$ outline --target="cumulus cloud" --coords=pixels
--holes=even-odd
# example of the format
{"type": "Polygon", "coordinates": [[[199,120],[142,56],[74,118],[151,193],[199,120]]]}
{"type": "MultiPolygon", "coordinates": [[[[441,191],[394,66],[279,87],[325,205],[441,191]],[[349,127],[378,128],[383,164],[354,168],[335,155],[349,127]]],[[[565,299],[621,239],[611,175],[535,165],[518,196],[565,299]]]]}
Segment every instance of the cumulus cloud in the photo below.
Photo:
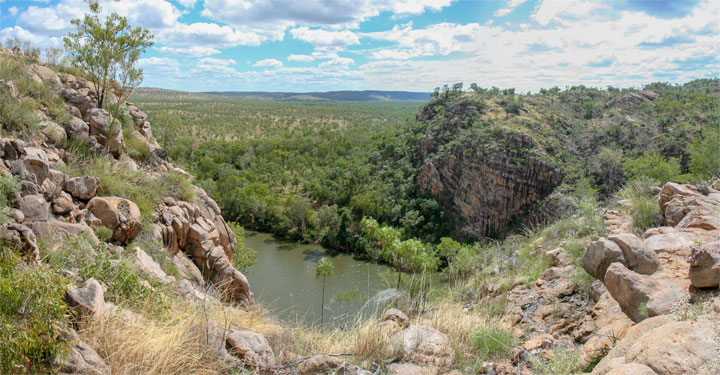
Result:
{"type": "Polygon", "coordinates": [[[602,8],[606,8],[607,6],[597,1],[557,0],[542,0],[538,5],[534,13],[531,17],[542,25],[546,25],[554,21],[561,21],[566,17],[571,17],[575,19],[583,17],[587,17],[597,10],[602,8]]]}
{"type": "Polygon", "coordinates": [[[278,68],[283,66],[282,62],[276,59],[262,59],[264,60],[257,61],[253,66],[257,67],[272,68],[278,68]]]}
{"type": "Polygon", "coordinates": [[[164,46],[155,48],[156,50],[164,55],[179,57],[201,57],[221,53],[221,51],[215,48],[209,47],[198,46],[182,47],[172,47],[164,46]]]}
{"type": "Polygon", "coordinates": [[[484,26],[474,23],[464,25],[449,23],[436,24],[420,29],[414,29],[412,23],[404,25],[396,25],[391,31],[367,33],[365,35],[373,39],[396,42],[397,47],[377,50],[371,53],[373,58],[380,59],[405,59],[420,56],[448,55],[453,52],[466,51],[472,49],[484,26]]]}
{"type": "Polygon", "coordinates": [[[335,57],[327,61],[319,64],[319,67],[323,69],[339,70],[340,69],[347,69],[355,63],[353,59],[344,57],[335,57]]]}
{"type": "Polygon", "coordinates": [[[251,32],[245,32],[236,30],[229,26],[222,26],[214,23],[198,22],[197,23],[187,24],[178,23],[171,28],[160,31],[157,35],[158,42],[172,46],[179,47],[201,46],[211,48],[222,48],[243,45],[257,46],[261,44],[263,40],[258,34],[251,32]]]}
{"type": "Polygon", "coordinates": [[[528,0],[510,0],[508,3],[506,8],[502,8],[497,10],[494,14],[495,17],[501,17],[506,15],[510,13],[516,9],[514,8],[516,8],[526,2],[528,0]]]}
{"type": "Polygon", "coordinates": [[[361,44],[357,34],[349,30],[337,31],[329,31],[322,29],[311,29],[307,27],[301,27],[290,30],[290,32],[293,38],[307,42],[317,47],[342,47],[352,45],[361,44]]]}
{"type": "Polygon", "coordinates": [[[315,60],[315,59],[316,58],[311,55],[306,55],[290,54],[287,58],[288,61],[305,62],[311,62],[315,60]]]}

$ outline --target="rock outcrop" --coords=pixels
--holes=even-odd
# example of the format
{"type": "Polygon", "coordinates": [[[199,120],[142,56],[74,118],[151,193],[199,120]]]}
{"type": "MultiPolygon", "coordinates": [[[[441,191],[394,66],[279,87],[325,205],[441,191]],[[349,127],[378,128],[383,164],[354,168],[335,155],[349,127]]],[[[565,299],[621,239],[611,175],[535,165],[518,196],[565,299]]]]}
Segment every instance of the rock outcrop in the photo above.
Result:
{"type": "Polygon", "coordinates": [[[688,260],[690,264],[689,275],[692,285],[698,288],[709,288],[707,287],[717,288],[720,284],[720,241],[716,241],[705,245],[694,247],[688,260]]]}
{"type": "Polygon", "coordinates": [[[220,215],[220,210],[216,203],[198,188],[199,203],[193,203],[171,199],[166,199],[163,206],[158,207],[155,217],[155,222],[170,253],[175,254],[180,251],[190,257],[200,270],[206,280],[221,288],[229,299],[244,303],[252,303],[254,299],[253,293],[249,289],[249,285],[246,277],[232,266],[232,255],[236,245],[234,234],[231,229],[220,215]]]}
{"type": "Polygon", "coordinates": [[[100,220],[101,224],[112,231],[112,235],[111,239],[123,243],[127,243],[136,238],[142,228],[141,215],[139,208],[135,203],[127,199],[116,197],[95,197],[89,201],[86,207],[87,211],[100,220]]]}

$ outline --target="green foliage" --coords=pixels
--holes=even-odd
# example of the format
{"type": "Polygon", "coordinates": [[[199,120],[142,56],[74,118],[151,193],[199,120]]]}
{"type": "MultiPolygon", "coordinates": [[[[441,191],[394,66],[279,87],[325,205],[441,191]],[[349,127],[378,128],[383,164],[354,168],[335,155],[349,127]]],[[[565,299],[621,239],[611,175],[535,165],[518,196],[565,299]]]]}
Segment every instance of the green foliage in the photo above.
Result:
{"type": "Polygon", "coordinates": [[[561,348],[556,351],[552,357],[546,360],[542,360],[536,359],[533,364],[534,369],[536,374],[541,375],[571,375],[583,373],[581,368],[582,362],[582,356],[579,351],[575,351],[565,348],[561,348]]]}
{"type": "Polygon", "coordinates": [[[237,269],[244,272],[257,263],[257,252],[253,249],[245,246],[245,230],[240,224],[233,222],[228,222],[228,225],[233,232],[237,243],[236,247],[233,253],[232,264],[237,269]]]}
{"type": "Polygon", "coordinates": [[[10,210],[15,204],[17,198],[21,190],[21,184],[18,178],[13,176],[0,176],[0,224],[10,222],[10,210]]]}
{"type": "Polygon", "coordinates": [[[123,139],[125,143],[125,151],[132,159],[147,163],[150,159],[150,146],[132,127],[124,126],[123,129],[123,139]]]}
{"type": "Polygon", "coordinates": [[[713,129],[705,129],[700,137],[695,140],[690,147],[690,157],[689,168],[691,173],[700,178],[707,179],[720,176],[720,126],[713,129]]]}
{"type": "Polygon", "coordinates": [[[99,17],[100,13],[99,3],[95,0],[89,1],[90,11],[82,20],[76,18],[70,22],[78,29],[63,39],[66,49],[74,64],[80,67],[89,75],[96,88],[97,101],[98,107],[104,107],[108,89],[119,83],[114,89],[118,104],[117,108],[130,94],[133,88],[138,86],[142,79],[142,70],[135,67],[141,53],[145,52],[146,48],[153,45],[151,32],[140,27],[133,28],[127,23],[127,19],[114,12],[101,21],[99,17]]]}
{"type": "Polygon", "coordinates": [[[329,277],[333,275],[334,271],[334,266],[332,262],[329,258],[326,257],[321,259],[318,262],[316,266],[316,276],[326,278],[324,277],[329,277]]]}
{"type": "Polygon", "coordinates": [[[646,177],[654,180],[660,183],[671,181],[676,181],[680,173],[680,164],[677,158],[672,157],[667,160],[657,153],[650,153],[645,155],[627,159],[624,164],[626,172],[631,178],[646,177]]]}
{"type": "Polygon", "coordinates": [[[629,182],[619,193],[622,198],[628,202],[629,207],[635,228],[641,231],[645,231],[652,226],[656,216],[659,214],[659,206],[656,199],[652,194],[651,188],[654,186],[654,181],[647,178],[638,178],[629,182]]]}
{"type": "Polygon", "coordinates": [[[512,333],[504,329],[498,323],[484,325],[476,329],[472,335],[471,340],[481,359],[488,360],[501,359],[508,356],[515,345],[516,341],[512,333]]]}
{"type": "Polygon", "coordinates": [[[26,266],[18,254],[8,247],[0,247],[0,343],[0,372],[8,374],[15,373],[49,373],[49,364],[52,357],[61,357],[67,353],[68,347],[61,335],[63,329],[69,325],[67,310],[64,299],[67,282],[56,270],[46,265],[36,266],[26,266]]]}
{"type": "Polygon", "coordinates": [[[95,233],[98,239],[103,242],[108,242],[112,239],[113,232],[112,230],[102,225],[99,226],[95,228],[95,233]]]}

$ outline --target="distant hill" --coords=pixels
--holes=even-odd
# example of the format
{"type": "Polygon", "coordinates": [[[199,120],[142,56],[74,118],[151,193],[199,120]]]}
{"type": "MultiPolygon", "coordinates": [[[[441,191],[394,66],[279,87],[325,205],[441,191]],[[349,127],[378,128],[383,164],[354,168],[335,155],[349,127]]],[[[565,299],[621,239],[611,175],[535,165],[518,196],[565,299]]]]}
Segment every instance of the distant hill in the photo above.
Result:
{"type": "Polygon", "coordinates": [[[237,92],[233,91],[227,92],[205,92],[202,94],[206,94],[235,97],[240,97],[248,99],[265,99],[280,100],[303,101],[321,100],[322,101],[380,101],[403,100],[411,100],[426,101],[430,99],[430,93],[399,91],[390,91],[367,90],[363,91],[339,91],[298,93],[286,92],[237,92]]]}

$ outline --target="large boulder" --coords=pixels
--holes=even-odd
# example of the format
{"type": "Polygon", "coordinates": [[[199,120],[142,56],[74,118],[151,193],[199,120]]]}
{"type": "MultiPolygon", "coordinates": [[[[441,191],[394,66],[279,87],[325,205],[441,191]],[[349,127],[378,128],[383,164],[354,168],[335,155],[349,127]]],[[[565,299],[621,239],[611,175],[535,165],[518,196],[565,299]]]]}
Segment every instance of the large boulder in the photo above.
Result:
{"type": "Polygon", "coordinates": [[[92,176],[86,176],[82,177],[76,177],[68,179],[64,182],[63,189],[69,193],[75,198],[83,200],[88,200],[93,198],[96,194],[99,183],[99,178],[92,176]]]}
{"type": "Polygon", "coordinates": [[[603,237],[592,243],[585,251],[582,260],[582,266],[588,274],[599,280],[604,280],[605,274],[609,266],[613,263],[618,262],[624,264],[626,264],[622,249],[614,242],[608,239],[603,237]]]}
{"type": "Polygon", "coordinates": [[[161,268],[159,264],[142,249],[138,247],[135,251],[135,261],[138,268],[141,272],[160,281],[165,284],[167,284],[173,281],[173,278],[169,277],[161,268]]]}
{"type": "Polygon", "coordinates": [[[275,359],[274,354],[265,337],[258,333],[248,330],[233,330],[226,336],[226,342],[229,348],[229,352],[242,360],[247,364],[253,367],[262,368],[269,368],[275,366],[275,359]]]}
{"type": "Polygon", "coordinates": [[[35,183],[38,185],[42,185],[45,180],[48,176],[50,167],[49,166],[49,160],[47,155],[43,150],[33,147],[25,147],[25,154],[22,159],[27,170],[35,176],[35,183]]]}
{"type": "Polygon", "coordinates": [[[67,123],[65,127],[66,132],[69,138],[76,139],[87,139],[89,135],[89,127],[87,123],[81,119],[77,117],[73,116],[67,123]]]}
{"type": "Polygon", "coordinates": [[[71,344],[69,352],[66,356],[58,357],[53,357],[52,362],[53,366],[59,370],[59,374],[64,375],[110,375],[111,371],[105,360],[99,356],[97,352],[85,342],[81,341],[77,333],[71,329],[66,340],[71,344]]]}
{"type": "Polygon", "coordinates": [[[720,241],[716,241],[700,246],[694,246],[688,260],[690,264],[689,275],[692,285],[698,288],[703,288],[708,287],[717,288],[720,284],[720,241]]]}
{"type": "Polygon", "coordinates": [[[654,273],[660,267],[660,260],[657,254],[646,246],[642,239],[630,233],[621,233],[608,236],[608,239],[616,243],[621,249],[628,268],[638,273],[649,275],[654,273]]]}
{"type": "Polygon", "coordinates": [[[85,116],[89,110],[95,107],[95,104],[90,97],[86,94],[80,93],[76,89],[70,88],[66,88],[61,90],[60,90],[59,94],[64,98],[67,103],[78,109],[78,110],[82,116],[85,116]]]}
{"type": "Polygon", "coordinates": [[[31,78],[37,83],[42,85],[46,83],[53,87],[57,88],[62,86],[62,83],[58,76],[53,69],[47,66],[35,64],[28,65],[28,72],[31,78]]]}
{"type": "Polygon", "coordinates": [[[41,194],[35,194],[33,195],[24,195],[17,203],[17,207],[24,215],[25,221],[46,221],[49,219],[50,211],[50,206],[41,194]]]}
{"type": "Polygon", "coordinates": [[[390,342],[391,351],[398,354],[399,358],[403,360],[415,363],[426,363],[441,367],[452,365],[454,358],[454,353],[449,344],[447,337],[433,328],[422,325],[412,325],[406,330],[393,335],[390,342]]]}
{"type": "Polygon", "coordinates": [[[86,209],[101,221],[103,225],[113,231],[112,240],[124,243],[127,243],[136,238],[142,228],[141,215],[139,208],[134,202],[123,198],[115,197],[95,197],[88,202],[86,209]]]}
{"type": "Polygon", "coordinates": [[[104,300],[104,292],[103,288],[97,280],[92,277],[84,282],[80,287],[68,287],[66,294],[66,301],[71,308],[82,317],[97,314],[101,314],[108,311],[109,307],[104,300]]]}
{"type": "Polygon", "coordinates": [[[662,227],[658,228],[651,228],[643,235],[646,237],[644,241],[646,246],[651,250],[657,253],[683,254],[688,255],[694,243],[687,235],[672,227],[662,227]]]}
{"type": "Polygon", "coordinates": [[[123,135],[119,121],[115,121],[112,117],[105,109],[93,108],[86,112],[84,119],[90,126],[90,134],[113,155],[119,155],[125,146],[124,144],[123,135]]]}
{"type": "Polygon", "coordinates": [[[710,364],[717,359],[719,352],[718,344],[709,333],[716,330],[712,323],[705,321],[674,321],[666,316],[658,316],[644,321],[629,329],[626,335],[598,364],[593,371],[592,375],[627,374],[632,372],[620,372],[624,369],[644,370],[638,374],[676,375],[691,374],[697,374],[703,366],[710,364]],[[627,366],[634,363],[641,366],[627,366]],[[645,367],[649,368],[654,372],[649,372],[645,367]]]}
{"type": "Polygon", "coordinates": [[[618,303],[625,314],[634,321],[638,322],[650,317],[666,314],[671,312],[680,304],[686,301],[688,297],[687,288],[683,281],[672,279],[657,279],[631,271],[621,263],[613,263],[607,270],[604,281],[608,291],[618,303]]]}
{"type": "Polygon", "coordinates": [[[661,211],[665,216],[667,226],[682,228],[699,228],[707,230],[711,230],[720,229],[720,201],[709,196],[704,195],[699,192],[691,185],[686,185],[669,182],[664,185],[660,193],[659,203],[661,211]]]}
{"type": "Polygon", "coordinates": [[[33,233],[38,237],[55,240],[54,244],[60,244],[65,238],[70,237],[83,236],[93,245],[97,245],[99,241],[90,227],[82,224],[68,223],[60,221],[56,219],[49,219],[48,221],[36,222],[27,222],[26,225],[31,228],[33,233]]]}

